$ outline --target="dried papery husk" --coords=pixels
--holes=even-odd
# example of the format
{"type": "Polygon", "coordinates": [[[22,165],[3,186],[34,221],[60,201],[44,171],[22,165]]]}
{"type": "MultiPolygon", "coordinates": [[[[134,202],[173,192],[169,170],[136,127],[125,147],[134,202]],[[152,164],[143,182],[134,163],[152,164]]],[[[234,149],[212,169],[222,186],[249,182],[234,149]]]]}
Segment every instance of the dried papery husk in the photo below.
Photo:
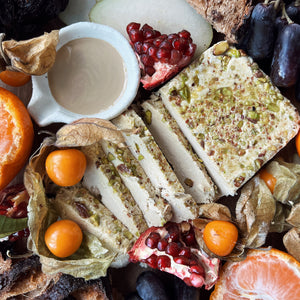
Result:
{"type": "Polygon", "coordinates": [[[265,242],[271,223],[274,218],[276,208],[275,201],[269,189],[263,180],[257,176],[252,179],[242,188],[241,193],[236,205],[236,220],[241,231],[242,239],[242,243],[248,248],[256,248],[262,246],[265,242]]]}
{"type": "Polygon", "coordinates": [[[25,73],[31,75],[42,75],[48,72],[48,71],[53,65],[55,61],[56,55],[56,47],[58,43],[59,39],[59,30],[54,30],[49,33],[45,33],[41,36],[27,40],[22,41],[18,41],[12,40],[2,41],[2,57],[6,63],[8,69],[25,73]]]}
{"type": "Polygon", "coordinates": [[[299,203],[295,205],[294,205],[291,210],[290,213],[286,219],[286,223],[287,222],[293,226],[298,227],[300,228],[300,203],[299,203]]]}
{"type": "Polygon", "coordinates": [[[288,163],[278,159],[273,161],[266,166],[266,170],[276,178],[276,182],[274,190],[273,195],[276,200],[285,204],[294,205],[292,204],[300,201],[300,164],[288,163]]]}
{"type": "Polygon", "coordinates": [[[231,213],[228,207],[224,205],[217,203],[209,203],[207,204],[203,204],[199,206],[199,217],[205,218],[213,220],[218,220],[231,221],[231,213]]]}
{"type": "Polygon", "coordinates": [[[290,229],[291,227],[291,225],[286,222],[286,219],[290,213],[291,209],[290,206],[282,204],[281,202],[276,201],[276,210],[275,215],[270,225],[269,233],[270,232],[274,232],[281,233],[290,229]]]}
{"type": "Polygon", "coordinates": [[[300,229],[299,227],[295,227],[291,229],[284,235],[283,240],[284,245],[289,254],[290,254],[293,256],[300,262],[300,229]]]}
{"type": "Polygon", "coordinates": [[[30,232],[27,248],[35,254],[39,255],[43,272],[51,274],[61,272],[69,274],[76,277],[81,277],[87,280],[94,279],[105,276],[108,268],[115,257],[117,253],[110,251],[103,246],[98,238],[88,232],[83,231],[83,241],[79,249],[76,253],[65,259],[58,258],[51,254],[44,241],[44,236],[47,229],[52,223],[58,220],[60,216],[60,212],[56,210],[52,205],[50,195],[54,195],[55,190],[48,179],[45,169],[45,162],[46,158],[50,152],[57,148],[53,144],[55,140],[53,137],[45,139],[37,153],[31,158],[25,170],[24,177],[24,184],[30,196],[28,207],[28,225],[30,232]]]}
{"type": "Polygon", "coordinates": [[[56,134],[56,139],[55,146],[60,147],[88,146],[100,141],[103,140],[117,144],[120,147],[124,147],[125,141],[121,131],[114,125],[109,121],[101,119],[95,118],[83,118],[71,123],[66,125],[61,128],[56,134]]]}

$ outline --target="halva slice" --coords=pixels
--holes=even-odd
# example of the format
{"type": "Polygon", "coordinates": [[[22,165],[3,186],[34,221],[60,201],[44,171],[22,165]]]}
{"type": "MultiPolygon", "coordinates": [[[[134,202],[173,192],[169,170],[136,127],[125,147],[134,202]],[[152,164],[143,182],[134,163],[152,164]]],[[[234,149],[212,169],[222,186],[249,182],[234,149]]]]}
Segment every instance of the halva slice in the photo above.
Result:
{"type": "Polygon", "coordinates": [[[137,237],[148,228],[147,224],[141,211],[127,188],[118,174],[113,164],[109,160],[102,148],[100,142],[82,148],[82,152],[86,155],[87,161],[87,167],[83,179],[83,185],[89,189],[92,193],[101,197],[101,201],[129,230],[135,237],[137,237]]]}
{"type": "Polygon", "coordinates": [[[214,45],[203,53],[201,57],[159,90],[163,102],[191,144],[198,155],[203,161],[208,171],[219,188],[224,195],[234,195],[239,187],[249,180],[254,174],[295,136],[299,129],[299,115],[295,107],[280,92],[272,83],[269,78],[258,67],[256,63],[242,51],[229,46],[226,41],[214,45]]]}
{"type": "Polygon", "coordinates": [[[128,262],[128,257],[127,253],[131,247],[135,239],[128,229],[95,197],[86,189],[82,187],[73,186],[68,188],[61,188],[57,193],[55,198],[51,199],[51,203],[60,213],[61,217],[73,220],[84,230],[98,237],[105,248],[108,249],[114,253],[116,253],[116,257],[113,263],[114,266],[122,266],[128,262]]]}
{"type": "Polygon", "coordinates": [[[187,192],[195,199],[197,203],[208,203],[217,199],[218,195],[216,187],[207,173],[204,165],[193,150],[190,144],[183,134],[175,120],[169,113],[159,98],[153,98],[154,99],[145,101],[141,105],[144,111],[144,116],[145,122],[160,148],[172,166],[181,183],[187,192]]]}
{"type": "Polygon", "coordinates": [[[125,147],[121,148],[114,144],[103,140],[101,143],[103,149],[107,155],[108,158],[115,167],[116,170],[143,213],[145,219],[149,227],[154,226],[162,226],[172,218],[172,208],[166,200],[156,193],[155,189],[148,177],[140,165],[137,159],[134,157],[129,149],[125,147]]]}
{"type": "Polygon", "coordinates": [[[198,206],[194,199],[188,194],[186,194],[183,187],[155,141],[153,137],[142,120],[134,110],[130,109],[111,121],[119,128],[125,131],[123,133],[127,145],[134,156],[137,159],[152,183],[158,193],[170,203],[173,211],[173,221],[179,221],[193,219],[198,216],[198,206]],[[126,133],[125,130],[129,130],[126,133]]]}

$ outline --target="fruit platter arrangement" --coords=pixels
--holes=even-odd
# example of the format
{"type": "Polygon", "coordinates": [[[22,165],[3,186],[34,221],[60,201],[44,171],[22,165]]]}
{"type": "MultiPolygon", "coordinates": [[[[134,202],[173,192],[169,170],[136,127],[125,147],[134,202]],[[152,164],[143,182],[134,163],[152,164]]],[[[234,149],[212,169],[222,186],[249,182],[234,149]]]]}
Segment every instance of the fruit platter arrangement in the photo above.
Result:
{"type": "Polygon", "coordinates": [[[263,1],[137,0],[30,0],[25,3],[18,1],[3,1],[1,10],[0,93],[0,299],[102,299],[126,300],[266,299],[300,299],[300,1],[267,0],[263,1]],[[118,108],[117,113],[101,114],[113,106],[118,108]]]}

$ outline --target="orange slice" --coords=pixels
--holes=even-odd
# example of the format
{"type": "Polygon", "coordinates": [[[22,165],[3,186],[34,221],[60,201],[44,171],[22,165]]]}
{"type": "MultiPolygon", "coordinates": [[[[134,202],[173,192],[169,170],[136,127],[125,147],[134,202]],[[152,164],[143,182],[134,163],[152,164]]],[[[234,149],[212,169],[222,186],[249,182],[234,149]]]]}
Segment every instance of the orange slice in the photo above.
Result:
{"type": "Polygon", "coordinates": [[[34,136],[33,125],[27,109],[22,102],[17,96],[5,89],[0,87],[0,162],[0,191],[17,175],[26,163],[31,151],[34,136]]]}
{"type": "Polygon", "coordinates": [[[284,300],[282,299],[296,300],[300,300],[300,263],[290,255],[275,248],[270,250],[250,250],[246,259],[240,262],[227,262],[221,270],[220,277],[216,284],[213,292],[210,297],[210,300],[215,300],[219,299],[226,300],[239,300],[253,299],[261,300],[268,299],[284,300]]]}

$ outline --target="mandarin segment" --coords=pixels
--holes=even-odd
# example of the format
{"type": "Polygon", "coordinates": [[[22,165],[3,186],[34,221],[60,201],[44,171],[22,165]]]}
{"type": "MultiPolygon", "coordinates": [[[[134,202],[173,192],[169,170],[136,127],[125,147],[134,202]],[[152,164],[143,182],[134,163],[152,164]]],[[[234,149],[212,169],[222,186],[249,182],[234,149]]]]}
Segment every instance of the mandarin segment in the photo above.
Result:
{"type": "Polygon", "coordinates": [[[25,106],[19,98],[9,91],[3,88],[0,88],[0,141],[1,139],[0,148],[0,190],[2,190],[20,171],[26,163],[31,151],[34,137],[33,125],[29,114],[25,106]]]}
{"type": "Polygon", "coordinates": [[[210,300],[233,299],[276,299],[280,300],[285,299],[293,300],[300,299],[300,263],[289,254],[273,248],[270,250],[250,250],[245,260],[238,262],[227,262],[221,270],[219,279],[216,284],[213,292],[210,297],[210,300]]]}

